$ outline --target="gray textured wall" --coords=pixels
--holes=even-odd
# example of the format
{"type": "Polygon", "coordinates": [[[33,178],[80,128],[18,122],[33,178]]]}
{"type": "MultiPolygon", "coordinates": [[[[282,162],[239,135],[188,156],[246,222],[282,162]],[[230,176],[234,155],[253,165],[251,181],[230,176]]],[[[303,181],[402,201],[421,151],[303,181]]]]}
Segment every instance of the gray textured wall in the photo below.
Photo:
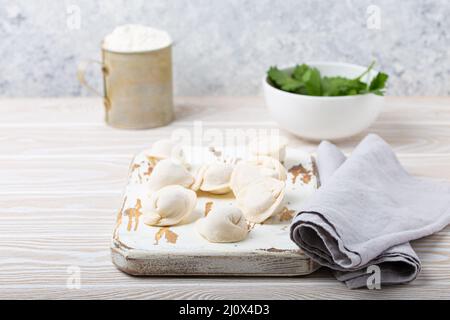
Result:
{"type": "MultiPolygon", "coordinates": [[[[294,0],[109,0],[102,1],[82,0],[63,1],[59,0],[20,0],[16,1],[0,0],[0,96],[63,96],[88,94],[77,82],[75,72],[78,61],[83,58],[99,58],[99,41],[116,25],[126,23],[141,23],[168,30],[177,43],[174,49],[175,80],[176,94],[183,95],[223,94],[248,95],[259,93],[260,79],[269,65],[288,65],[307,60],[332,60],[352,62],[367,65],[374,57],[391,76],[389,93],[399,95],[448,95],[450,91],[450,0],[324,0],[320,1],[294,0]],[[380,29],[376,29],[377,13],[366,9],[372,4],[380,9],[380,29]],[[80,8],[80,25],[77,24],[77,8],[80,8]]],[[[100,85],[99,73],[91,72],[94,84],[100,85]]]]}

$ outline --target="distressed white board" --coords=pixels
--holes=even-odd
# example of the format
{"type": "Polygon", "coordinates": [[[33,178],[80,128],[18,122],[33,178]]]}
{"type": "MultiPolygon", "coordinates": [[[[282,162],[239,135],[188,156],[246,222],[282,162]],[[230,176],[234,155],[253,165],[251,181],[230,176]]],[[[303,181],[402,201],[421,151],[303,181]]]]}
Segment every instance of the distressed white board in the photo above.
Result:
{"type": "MultiPolygon", "coordinates": [[[[317,187],[318,181],[313,158],[308,154],[298,150],[288,148],[284,164],[289,173],[286,183],[285,209],[278,215],[261,224],[253,224],[246,240],[236,243],[210,243],[198,234],[195,227],[195,221],[206,214],[208,206],[220,206],[232,204],[235,200],[232,193],[220,196],[199,192],[197,204],[193,214],[178,225],[166,228],[148,226],[139,221],[141,214],[138,203],[145,190],[145,184],[155,163],[150,160],[142,153],[136,156],[130,166],[129,182],[125,190],[122,207],[119,211],[116,226],[114,230],[111,249],[113,262],[121,270],[132,275],[175,275],[179,276],[200,275],[261,276],[289,276],[309,274],[318,268],[289,238],[289,226],[293,215],[298,212],[301,205],[317,187]]],[[[203,148],[192,153],[203,163],[210,161],[226,161],[231,162],[248,157],[244,147],[241,151],[222,149],[203,148]]],[[[201,164],[191,157],[191,168],[193,172],[201,164]]]]}

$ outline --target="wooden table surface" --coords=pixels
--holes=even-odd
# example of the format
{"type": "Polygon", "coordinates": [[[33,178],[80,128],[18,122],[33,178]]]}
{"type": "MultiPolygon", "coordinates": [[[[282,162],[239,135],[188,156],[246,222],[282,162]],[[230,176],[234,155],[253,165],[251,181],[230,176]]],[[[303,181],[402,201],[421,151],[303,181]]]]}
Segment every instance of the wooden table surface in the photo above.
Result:
{"type": "MultiPolygon", "coordinates": [[[[322,270],[307,277],[289,278],[173,278],[135,278],[120,272],[111,264],[109,245],[122,191],[126,181],[128,165],[133,154],[148,146],[157,139],[168,136],[174,128],[191,128],[193,121],[203,120],[204,125],[242,127],[255,123],[267,126],[274,126],[265,110],[263,100],[257,97],[176,98],[176,122],[167,127],[144,131],[123,131],[110,128],[102,122],[103,113],[101,101],[96,99],[0,99],[0,299],[67,298],[145,299],[188,298],[269,299],[362,298],[371,299],[394,298],[404,299],[423,298],[450,298],[450,227],[432,236],[413,243],[423,263],[423,270],[417,280],[410,284],[383,288],[379,290],[350,290],[333,278],[328,271],[322,270]],[[71,285],[79,271],[80,287],[71,285]]],[[[368,131],[378,133],[392,145],[405,167],[414,174],[450,180],[450,98],[399,97],[388,98],[384,113],[368,131]]],[[[349,152],[365,133],[338,144],[349,152]]],[[[295,144],[306,150],[314,150],[315,144],[295,139],[295,144]]]]}

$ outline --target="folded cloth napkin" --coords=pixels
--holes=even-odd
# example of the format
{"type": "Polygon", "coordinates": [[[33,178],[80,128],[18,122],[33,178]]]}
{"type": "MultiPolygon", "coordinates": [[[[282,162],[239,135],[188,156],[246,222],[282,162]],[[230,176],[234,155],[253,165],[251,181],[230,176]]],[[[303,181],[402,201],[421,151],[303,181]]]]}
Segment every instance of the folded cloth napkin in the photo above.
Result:
{"type": "Polygon", "coordinates": [[[366,269],[374,264],[381,268],[381,284],[405,283],[415,279],[420,270],[420,261],[408,242],[435,233],[450,223],[450,183],[421,179],[410,176],[404,169],[387,143],[378,136],[371,134],[366,137],[355,149],[348,159],[332,143],[322,142],[318,150],[318,168],[321,186],[306,203],[291,225],[291,238],[309,256],[320,264],[336,271],[336,277],[347,284],[350,288],[366,287],[368,277],[373,274],[366,269]]]}
{"type": "MultiPolygon", "coordinates": [[[[380,268],[383,284],[394,284],[410,282],[415,279],[420,271],[421,267],[419,259],[409,243],[404,243],[388,249],[384,252],[376,259],[371,262],[372,265],[376,265],[380,268]]],[[[342,164],[346,159],[345,155],[334,145],[324,140],[318,147],[318,152],[317,163],[321,184],[324,184],[342,164]]],[[[344,271],[336,271],[334,272],[337,279],[346,283],[349,288],[357,288],[366,286],[368,278],[372,274],[363,268],[359,270],[343,272],[344,271]]]]}

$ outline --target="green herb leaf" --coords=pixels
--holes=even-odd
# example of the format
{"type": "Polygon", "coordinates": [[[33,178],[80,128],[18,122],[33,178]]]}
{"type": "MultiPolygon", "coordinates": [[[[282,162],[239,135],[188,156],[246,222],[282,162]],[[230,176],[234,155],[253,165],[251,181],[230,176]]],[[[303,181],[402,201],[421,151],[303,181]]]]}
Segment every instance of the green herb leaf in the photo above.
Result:
{"type": "Polygon", "coordinates": [[[367,69],[361,75],[354,79],[350,79],[338,76],[334,77],[322,77],[318,69],[304,64],[296,66],[291,74],[280,70],[276,67],[271,67],[268,72],[268,78],[274,86],[282,90],[295,93],[313,96],[344,96],[371,93],[379,95],[383,95],[385,86],[388,79],[388,75],[384,73],[380,72],[369,84],[360,80],[373,69],[375,62],[372,62],[367,69]]]}
{"type": "Polygon", "coordinates": [[[295,92],[303,87],[304,85],[303,83],[299,81],[292,78],[291,76],[275,67],[271,67],[268,72],[268,76],[271,81],[279,88],[285,91],[291,92],[295,92]]]}
{"type": "Polygon", "coordinates": [[[323,95],[326,96],[342,96],[360,94],[364,90],[366,90],[367,84],[359,80],[353,79],[349,79],[342,77],[325,77],[322,79],[323,95]]]}
{"type": "Polygon", "coordinates": [[[383,90],[388,79],[388,75],[382,72],[379,72],[376,77],[372,80],[369,87],[369,91],[374,93],[377,94],[383,94],[383,90]]]}
{"type": "Polygon", "coordinates": [[[321,76],[319,70],[315,68],[311,68],[305,72],[302,77],[302,79],[305,85],[306,89],[308,95],[315,96],[321,96],[322,94],[321,81],[321,76]]]}
{"type": "Polygon", "coordinates": [[[294,79],[298,80],[299,81],[303,81],[303,77],[305,73],[309,70],[310,70],[310,67],[305,64],[301,64],[303,65],[297,65],[294,70],[292,75],[294,79]]]}

